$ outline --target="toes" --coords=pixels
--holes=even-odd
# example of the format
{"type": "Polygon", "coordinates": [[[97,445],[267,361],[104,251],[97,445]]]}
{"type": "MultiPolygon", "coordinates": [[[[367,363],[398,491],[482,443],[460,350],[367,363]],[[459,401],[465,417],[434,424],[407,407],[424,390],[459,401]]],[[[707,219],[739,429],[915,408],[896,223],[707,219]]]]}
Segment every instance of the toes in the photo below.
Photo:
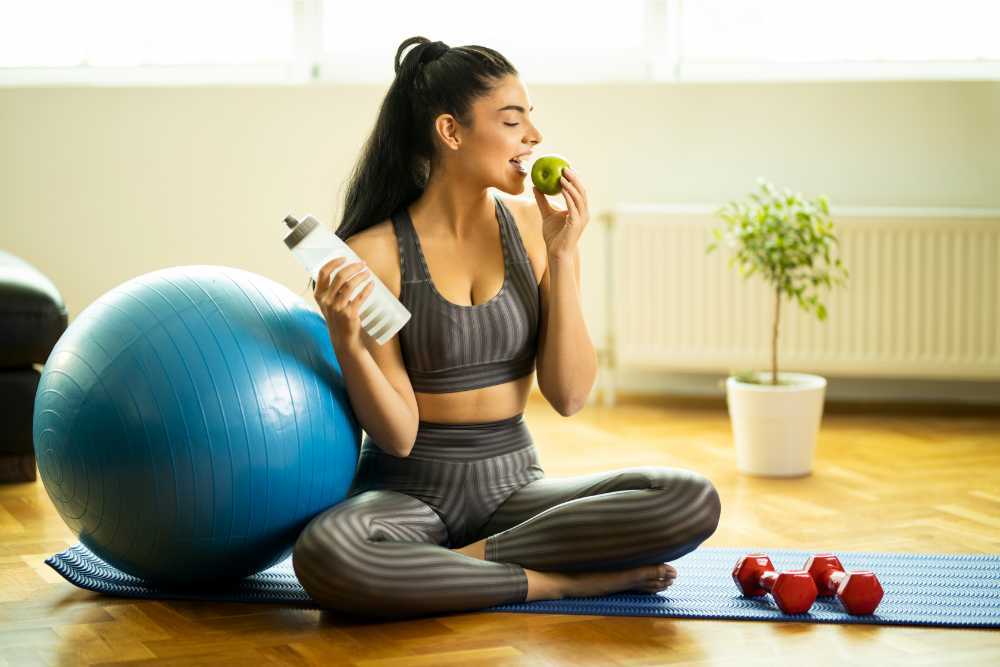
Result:
{"type": "Polygon", "coordinates": [[[665,563],[661,563],[655,566],[655,570],[656,574],[654,576],[657,578],[672,577],[676,577],[678,571],[672,566],[665,563]]]}
{"type": "Polygon", "coordinates": [[[656,580],[673,580],[677,575],[676,569],[671,566],[664,563],[665,564],[659,564],[651,567],[649,573],[649,578],[656,580]]]}
{"type": "Polygon", "coordinates": [[[638,590],[646,592],[653,593],[664,590],[674,583],[677,573],[676,569],[672,566],[665,563],[660,563],[643,566],[641,573],[641,579],[633,584],[633,590],[638,590]]]}
{"type": "Polygon", "coordinates": [[[671,585],[676,577],[676,570],[671,566],[665,564],[655,565],[655,574],[649,583],[657,590],[663,590],[671,585]]]}
{"type": "Polygon", "coordinates": [[[673,582],[670,580],[663,581],[659,580],[655,580],[647,583],[644,587],[645,590],[653,593],[665,590],[670,587],[673,582]]]}

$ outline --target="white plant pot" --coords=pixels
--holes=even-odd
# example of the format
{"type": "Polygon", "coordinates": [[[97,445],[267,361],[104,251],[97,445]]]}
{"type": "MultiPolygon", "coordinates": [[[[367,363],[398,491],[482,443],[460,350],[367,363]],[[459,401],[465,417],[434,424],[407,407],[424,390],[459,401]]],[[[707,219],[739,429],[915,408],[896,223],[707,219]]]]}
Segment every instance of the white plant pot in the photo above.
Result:
{"type": "MultiPolygon", "coordinates": [[[[779,381],[791,383],[779,385],[744,383],[731,376],[726,381],[727,404],[735,442],[737,469],[744,474],[773,477],[794,477],[811,474],[816,442],[822,415],[827,381],[820,375],[778,372],[779,381]]],[[[771,382],[771,371],[756,374],[764,382],[771,382]]]]}

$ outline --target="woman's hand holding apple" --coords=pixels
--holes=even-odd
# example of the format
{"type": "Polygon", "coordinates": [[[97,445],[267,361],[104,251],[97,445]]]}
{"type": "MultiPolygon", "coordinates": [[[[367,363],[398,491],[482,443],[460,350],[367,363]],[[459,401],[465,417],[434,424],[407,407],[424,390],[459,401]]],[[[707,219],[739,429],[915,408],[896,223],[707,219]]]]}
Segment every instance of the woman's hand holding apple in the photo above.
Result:
{"type": "Polygon", "coordinates": [[[589,209],[586,192],[577,173],[568,167],[563,168],[558,183],[567,204],[567,210],[554,209],[549,203],[544,192],[534,185],[533,190],[542,218],[543,236],[549,257],[570,257],[576,250],[578,241],[589,220],[589,209]]]}

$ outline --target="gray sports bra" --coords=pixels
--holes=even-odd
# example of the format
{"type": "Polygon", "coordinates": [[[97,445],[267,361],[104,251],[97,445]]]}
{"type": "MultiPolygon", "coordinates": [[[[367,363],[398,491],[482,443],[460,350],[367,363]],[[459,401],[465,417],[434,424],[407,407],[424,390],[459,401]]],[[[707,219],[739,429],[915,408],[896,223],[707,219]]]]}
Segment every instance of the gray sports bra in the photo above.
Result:
{"type": "Polygon", "coordinates": [[[499,197],[494,196],[504,258],[504,282],[499,292],[486,302],[469,306],[452,303],[439,293],[434,285],[413,224],[405,206],[391,217],[399,248],[401,279],[400,301],[411,313],[411,319],[399,332],[403,360],[415,391],[433,393],[455,392],[499,384],[530,374],[534,370],[540,314],[539,288],[514,218],[499,197]]]}

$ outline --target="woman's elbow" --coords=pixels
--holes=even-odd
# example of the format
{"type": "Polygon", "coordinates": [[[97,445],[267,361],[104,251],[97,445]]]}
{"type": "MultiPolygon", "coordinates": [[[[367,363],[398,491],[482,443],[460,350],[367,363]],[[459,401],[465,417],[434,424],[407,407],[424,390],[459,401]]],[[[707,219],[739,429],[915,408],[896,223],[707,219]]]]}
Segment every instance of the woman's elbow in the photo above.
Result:
{"type": "Polygon", "coordinates": [[[580,411],[586,403],[587,397],[566,397],[550,398],[546,396],[549,403],[561,416],[569,417],[580,411]]]}

